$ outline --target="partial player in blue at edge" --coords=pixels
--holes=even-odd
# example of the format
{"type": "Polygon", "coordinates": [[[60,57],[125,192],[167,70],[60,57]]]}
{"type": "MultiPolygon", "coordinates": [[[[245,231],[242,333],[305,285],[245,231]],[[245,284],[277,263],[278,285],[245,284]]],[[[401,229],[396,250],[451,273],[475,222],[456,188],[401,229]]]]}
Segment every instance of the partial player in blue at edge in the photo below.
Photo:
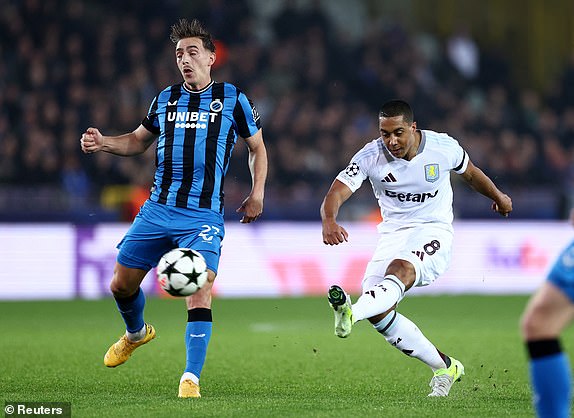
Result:
{"type": "MultiPolygon", "coordinates": [[[[562,349],[559,338],[562,331],[574,320],[574,241],[572,241],[561,253],[550,269],[546,280],[530,299],[526,307],[521,320],[522,336],[527,349],[530,377],[533,394],[533,401],[537,416],[541,418],[567,418],[571,416],[572,398],[572,374],[568,357],[562,349]]],[[[574,209],[570,215],[570,220],[574,225],[574,209]]]]}

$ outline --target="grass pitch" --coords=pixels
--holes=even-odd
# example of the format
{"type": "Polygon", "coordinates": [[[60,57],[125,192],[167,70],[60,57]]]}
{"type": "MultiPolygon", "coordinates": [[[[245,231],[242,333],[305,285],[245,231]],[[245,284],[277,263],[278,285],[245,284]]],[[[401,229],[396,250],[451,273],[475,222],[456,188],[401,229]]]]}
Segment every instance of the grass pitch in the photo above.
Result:
{"type": "MultiPolygon", "coordinates": [[[[184,334],[186,315],[183,300],[148,299],[145,318],[156,327],[158,338],[138,349],[127,363],[114,369],[107,369],[102,362],[105,351],[122,333],[123,325],[112,299],[96,301],[34,302],[0,302],[1,355],[0,392],[5,402],[71,402],[73,417],[118,417],[135,416],[164,417],[187,416],[210,417],[322,417],[343,416],[362,417],[385,416],[410,417],[533,417],[525,351],[519,336],[518,321],[527,297],[467,296],[411,297],[401,302],[400,311],[414,321],[439,349],[458,358],[465,365],[466,376],[454,386],[448,398],[427,398],[431,373],[420,361],[409,358],[390,346],[366,321],[356,324],[350,338],[342,340],[334,336],[332,313],[325,298],[257,299],[214,299],[214,330],[201,382],[202,399],[177,399],[177,389],[184,362],[184,334]]],[[[572,353],[574,349],[574,335],[570,329],[563,337],[563,346],[572,353]]]]}

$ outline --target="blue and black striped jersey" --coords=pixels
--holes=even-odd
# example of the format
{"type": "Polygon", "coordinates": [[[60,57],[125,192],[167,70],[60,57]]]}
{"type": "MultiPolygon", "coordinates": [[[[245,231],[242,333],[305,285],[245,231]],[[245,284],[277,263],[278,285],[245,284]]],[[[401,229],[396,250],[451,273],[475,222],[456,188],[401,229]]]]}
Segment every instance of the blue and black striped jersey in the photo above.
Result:
{"type": "Polygon", "coordinates": [[[245,138],[252,136],[260,129],[260,118],[255,107],[243,92],[230,83],[212,82],[201,91],[189,91],[183,83],[168,87],[158,94],[152,102],[147,116],[142,120],[142,125],[152,133],[159,135],[156,153],[156,172],[150,197],[151,201],[173,206],[188,208],[207,208],[223,214],[224,178],[229,166],[230,157],[238,136],[245,138]]]}

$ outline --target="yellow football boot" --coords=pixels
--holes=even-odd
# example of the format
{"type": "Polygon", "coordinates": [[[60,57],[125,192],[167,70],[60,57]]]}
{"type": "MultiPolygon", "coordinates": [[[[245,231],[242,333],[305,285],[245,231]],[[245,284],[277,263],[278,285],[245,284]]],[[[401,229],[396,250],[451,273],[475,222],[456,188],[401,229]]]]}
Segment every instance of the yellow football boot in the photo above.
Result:
{"type": "Polygon", "coordinates": [[[135,342],[130,341],[125,334],[114,344],[110,347],[104,357],[104,364],[108,367],[115,367],[122,364],[128,360],[136,348],[154,339],[156,335],[154,327],[152,325],[145,323],[146,333],[143,339],[135,342]]]}

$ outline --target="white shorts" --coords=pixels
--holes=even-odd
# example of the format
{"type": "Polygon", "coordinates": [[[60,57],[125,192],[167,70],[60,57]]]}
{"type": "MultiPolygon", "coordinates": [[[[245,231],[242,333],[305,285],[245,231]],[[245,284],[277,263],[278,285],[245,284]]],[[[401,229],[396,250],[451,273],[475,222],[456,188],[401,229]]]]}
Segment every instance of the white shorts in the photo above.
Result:
{"type": "Polygon", "coordinates": [[[403,228],[396,231],[382,233],[380,237],[374,254],[371,260],[367,265],[362,284],[363,292],[379,283],[384,279],[386,270],[391,261],[395,259],[400,259],[408,261],[414,266],[416,276],[414,286],[427,286],[446,271],[450,262],[453,237],[453,231],[444,226],[436,225],[422,225],[414,227],[403,228]]]}

